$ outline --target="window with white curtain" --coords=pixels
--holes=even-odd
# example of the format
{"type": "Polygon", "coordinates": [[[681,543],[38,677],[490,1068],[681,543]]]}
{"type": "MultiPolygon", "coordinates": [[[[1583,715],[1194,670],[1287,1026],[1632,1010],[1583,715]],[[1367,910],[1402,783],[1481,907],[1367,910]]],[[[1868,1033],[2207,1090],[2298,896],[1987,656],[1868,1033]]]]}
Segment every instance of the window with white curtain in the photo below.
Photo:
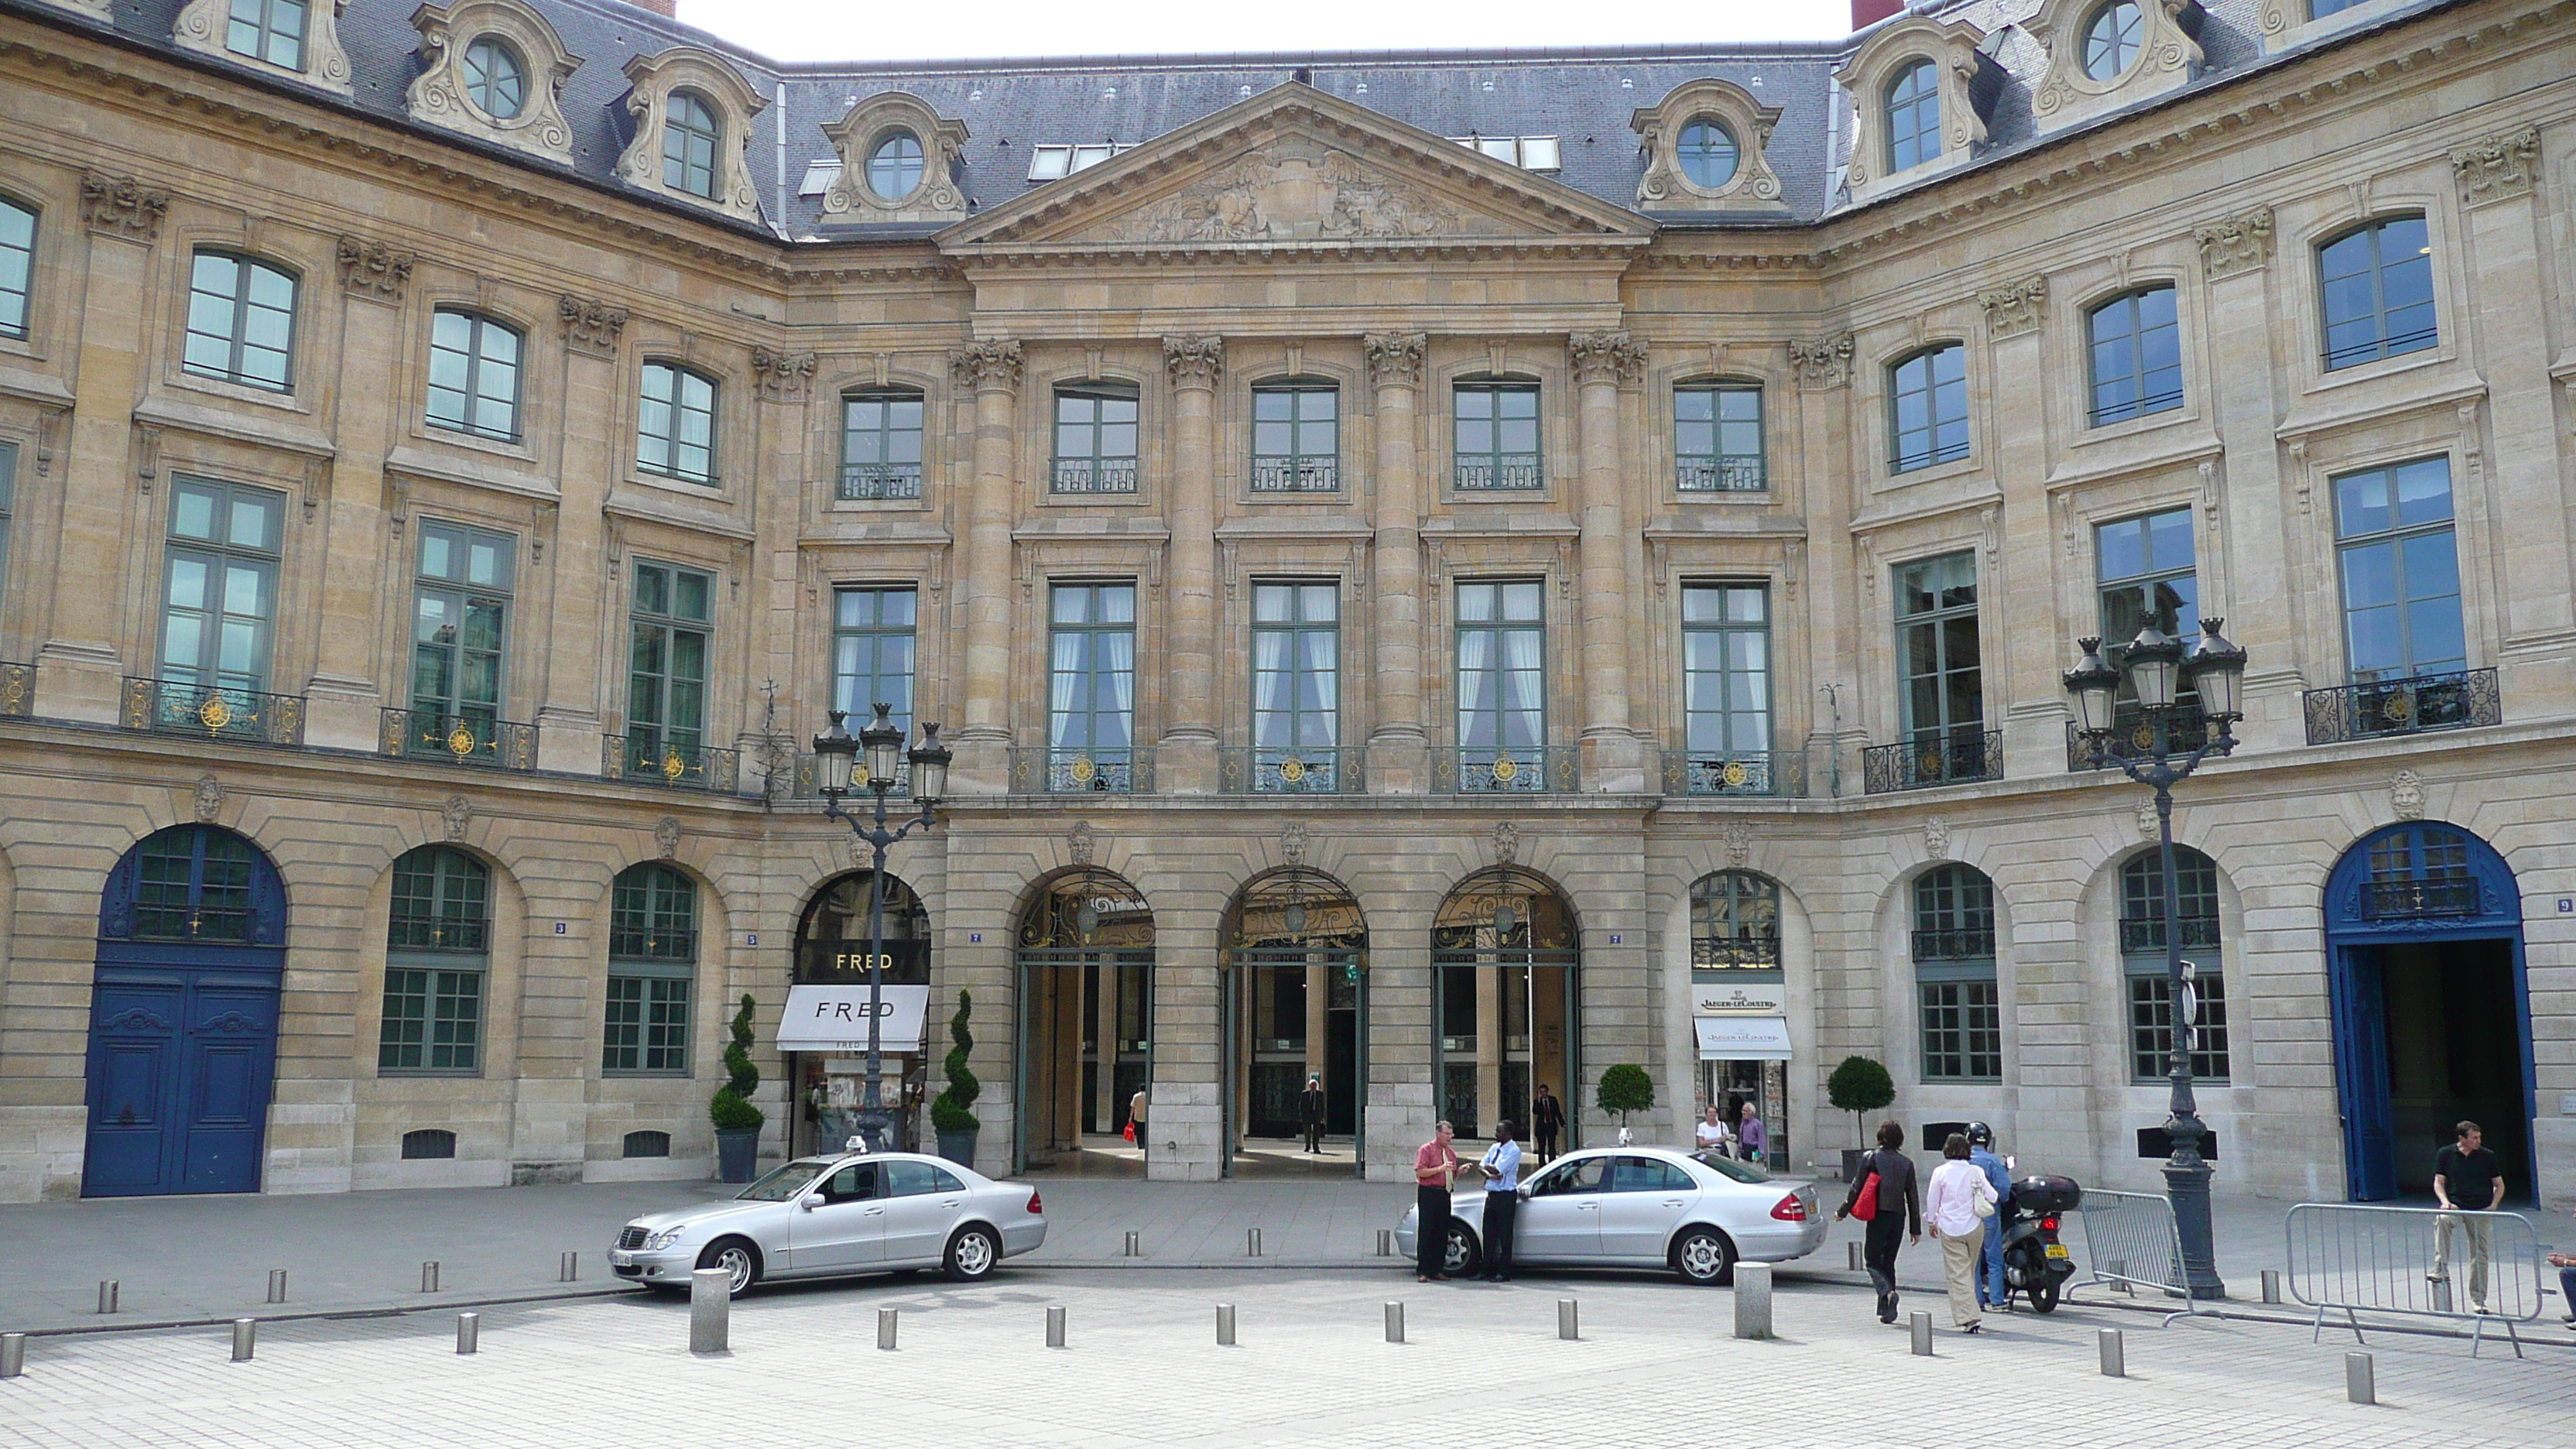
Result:
{"type": "Polygon", "coordinates": [[[1497,753],[1534,760],[1546,740],[1545,715],[1543,584],[1538,580],[1461,582],[1457,597],[1457,740],[1463,756],[1462,766],[1488,764],[1497,753]]]}
{"type": "Polygon", "coordinates": [[[1098,764],[1125,761],[1134,738],[1135,589],[1133,583],[1058,583],[1052,588],[1050,654],[1050,749],[1062,755],[1082,755],[1098,764]]]}
{"type": "Polygon", "coordinates": [[[1338,584],[1328,581],[1257,583],[1254,592],[1253,657],[1254,670],[1253,741],[1258,757],[1333,749],[1338,743],[1338,584]]]}

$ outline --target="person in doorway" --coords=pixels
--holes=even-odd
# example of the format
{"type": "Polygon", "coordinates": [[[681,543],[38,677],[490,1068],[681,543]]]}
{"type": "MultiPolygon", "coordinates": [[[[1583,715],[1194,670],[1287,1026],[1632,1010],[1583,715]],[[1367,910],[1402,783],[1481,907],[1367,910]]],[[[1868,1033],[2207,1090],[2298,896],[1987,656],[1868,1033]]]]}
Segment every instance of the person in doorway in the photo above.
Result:
{"type": "Polygon", "coordinates": [[[1562,1103],[1551,1094],[1548,1084],[1540,1083],[1532,1103],[1532,1124],[1538,1161],[1543,1164],[1558,1156],[1558,1141],[1565,1122],[1562,1103]]]}
{"type": "Polygon", "coordinates": [[[1758,1163],[1767,1162],[1767,1129],[1756,1111],[1754,1104],[1749,1101],[1741,1104],[1737,1134],[1739,1160],[1758,1163]]]}
{"type": "Polygon", "coordinates": [[[1694,1128],[1695,1145],[1701,1152],[1713,1152],[1721,1156],[1729,1155],[1732,1145],[1732,1136],[1716,1105],[1712,1104],[1704,1109],[1702,1120],[1694,1128]]]}
{"type": "Polygon", "coordinates": [[[1485,1280],[1495,1283],[1509,1283],[1516,1221],[1518,1175],[1522,1159],[1515,1124],[1508,1118],[1497,1122],[1494,1139],[1478,1165],[1486,1181],[1482,1222],[1485,1253],[1485,1280]]]}
{"type": "Polygon", "coordinates": [[[1971,1151],[1965,1133],[1951,1133],[1944,1146],[1944,1161],[1931,1177],[1923,1212],[1941,1249],[1949,1306],[1955,1325],[1972,1335],[1981,1329],[1981,1309],[1976,1280],[1985,1220],[1997,1210],[1995,1193],[1982,1170],[1971,1159],[1971,1151]]]}
{"type": "Polygon", "coordinates": [[[1148,1157],[1147,1115],[1147,1091],[1141,1088],[1132,1095],[1129,1105],[1129,1123],[1142,1161],[1148,1157]]]}
{"type": "Polygon", "coordinates": [[[1325,1117],[1325,1093],[1321,1085],[1319,1074],[1311,1074],[1300,1096],[1300,1112],[1305,1138],[1305,1152],[1320,1153],[1325,1117]]]}
{"type": "Polygon", "coordinates": [[[2485,1312],[2492,1247],[2492,1220],[2481,1217],[2452,1214],[2492,1213],[2500,1208],[2507,1188],[2492,1151],[2484,1147],[2482,1130],[2475,1122],[2464,1120],[2456,1124],[2456,1143],[2437,1152],[2432,1187],[2444,1215],[2436,1218],[2434,1258],[2428,1282],[2447,1284],[2455,1235],[2466,1235],[2470,1249],[2469,1296],[2476,1312],[2485,1312]]]}
{"type": "Polygon", "coordinates": [[[1921,1208],[1914,1165],[1903,1153],[1904,1129],[1891,1119],[1877,1129],[1878,1148],[1865,1155],[1844,1204],[1836,1211],[1836,1221],[1856,1217],[1865,1222],[1864,1261],[1877,1295],[1877,1307],[1882,1323],[1894,1323],[1898,1300],[1894,1276],[1901,1237],[1908,1235],[1915,1244],[1921,1241],[1921,1208]]]}
{"type": "Polygon", "coordinates": [[[1415,1169],[1417,1181],[1417,1258],[1419,1282],[1445,1281],[1451,1210],[1451,1189],[1464,1168],[1452,1145],[1455,1130],[1449,1121],[1439,1121],[1434,1138],[1417,1150],[1415,1169]]]}
{"type": "Polygon", "coordinates": [[[1969,1160],[1978,1168],[1994,1191],[1997,1206],[1991,1230],[1984,1234],[1978,1277],[1978,1301],[1983,1307],[2010,1312],[2010,1296],[2005,1277],[2002,1248],[2004,1233],[2011,1220],[2011,1189],[2009,1173],[2002,1159],[1995,1154],[1992,1129],[1982,1121],[1969,1123],[1965,1134],[1970,1150],[1969,1160]]]}

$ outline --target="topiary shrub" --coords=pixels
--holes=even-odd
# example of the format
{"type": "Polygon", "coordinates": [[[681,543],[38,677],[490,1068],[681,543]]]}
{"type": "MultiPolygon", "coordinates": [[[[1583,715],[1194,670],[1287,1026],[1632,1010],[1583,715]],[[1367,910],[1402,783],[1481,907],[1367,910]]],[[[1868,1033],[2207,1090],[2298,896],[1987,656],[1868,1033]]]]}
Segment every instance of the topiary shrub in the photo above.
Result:
{"type": "Polygon", "coordinates": [[[746,992],[730,1025],[730,1041],[722,1056],[729,1080],[713,1093],[709,1107],[710,1120],[718,1130],[757,1130],[765,1123],[765,1114],[749,1100],[762,1079],[749,1054],[755,1038],[752,1024],[756,1006],[754,997],[746,992]]]}
{"type": "Polygon", "coordinates": [[[1654,1106],[1652,1081],[1642,1066],[1622,1063],[1606,1069],[1598,1082],[1597,1101],[1600,1111],[1619,1114],[1623,1129],[1626,1125],[1629,1112],[1650,1110],[1654,1106]]]}
{"type": "Polygon", "coordinates": [[[1830,1103],[1836,1108],[1854,1112],[1863,1147],[1870,1144],[1863,1115],[1889,1107],[1895,1099],[1894,1083],[1886,1068],[1874,1059],[1855,1055],[1844,1059],[1829,1076],[1827,1090],[1830,1103]]]}
{"type": "Polygon", "coordinates": [[[968,1026],[971,1009],[971,994],[960,989],[958,1010],[950,1020],[949,1029],[953,1043],[942,1062],[949,1085],[933,1100],[931,1113],[934,1129],[943,1132],[971,1132],[979,1130],[981,1124],[969,1108],[980,1095],[980,1082],[970,1070],[968,1062],[973,1042],[968,1026]]]}

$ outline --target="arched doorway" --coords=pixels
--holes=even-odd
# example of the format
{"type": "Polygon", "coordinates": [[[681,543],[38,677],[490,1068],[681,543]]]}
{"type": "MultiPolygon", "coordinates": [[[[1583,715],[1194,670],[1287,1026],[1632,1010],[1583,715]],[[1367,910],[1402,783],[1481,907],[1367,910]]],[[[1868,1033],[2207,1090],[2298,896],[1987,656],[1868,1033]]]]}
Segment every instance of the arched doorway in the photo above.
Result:
{"type": "Polygon", "coordinates": [[[1017,1107],[1013,1170],[1079,1165],[1086,1150],[1132,1164],[1143,1164],[1151,1146],[1144,1133],[1131,1149],[1119,1135],[1129,1121],[1129,1101],[1151,1081],[1154,922],[1150,908],[1135,887],[1114,872],[1084,866],[1043,881],[1022,916],[1017,941],[1018,1012],[1014,1099],[1017,1107]]]}
{"type": "Polygon", "coordinates": [[[2462,827],[2436,822],[2411,822],[2375,830],[2344,853],[2326,882],[2325,915],[2336,1068],[2350,1197],[2366,1202],[2429,1189],[2433,1160],[2459,1119],[2479,1122],[2516,1198],[2532,1192],[2533,1053],[2519,894],[2510,868],[2492,847],[2462,827]]]}
{"type": "MultiPolygon", "coordinates": [[[[858,1114],[864,1102],[873,872],[860,870],[834,878],[813,895],[800,918],[780,1036],[796,1108],[790,1147],[794,1153],[839,1150],[858,1129],[858,1114]]],[[[933,936],[928,911],[915,890],[890,873],[884,878],[882,991],[885,1007],[878,1030],[885,1106],[894,1119],[895,1144],[910,1151],[928,1076],[926,1030],[933,936]]]]}
{"type": "Polygon", "coordinates": [[[1501,1117],[1526,1125],[1534,1085],[1545,1084],[1567,1105],[1568,1149],[1579,1141],[1577,1023],[1579,932],[1572,906],[1543,876],[1515,866],[1499,866],[1469,876],[1444,899],[1433,928],[1433,1060],[1436,1110],[1464,1138],[1483,1137],[1501,1117]]]}
{"type": "Polygon", "coordinates": [[[1701,1073],[1700,1100],[1719,1108],[1730,1129],[1741,1122],[1741,1107],[1750,1104],[1766,1129],[1765,1156],[1768,1165],[1787,1164],[1787,1066],[1790,1056],[1781,932],[1781,888],[1774,879],[1747,871],[1729,870],[1702,876],[1689,891],[1693,1029],[1701,1073]]]}
{"type": "Polygon", "coordinates": [[[1366,925],[1357,901],[1340,882],[1320,872],[1295,867],[1259,877],[1237,893],[1222,927],[1225,1062],[1223,1073],[1229,1173],[1253,1164],[1246,1154],[1247,1139],[1264,1140],[1274,1149],[1260,1154],[1260,1167],[1284,1166],[1283,1153],[1356,1174],[1362,1171],[1367,1022],[1366,925]],[[1301,1093],[1310,1077],[1319,1079],[1324,1095],[1323,1152],[1303,1154],[1301,1093]]]}
{"type": "Polygon", "coordinates": [[[266,1118],[272,1089],[287,909],[282,883],[271,861],[249,840],[218,827],[186,824],[159,831],[130,849],[109,875],[102,900],[87,1060],[88,1123],[83,1188],[85,1196],[259,1191],[266,1118]]]}

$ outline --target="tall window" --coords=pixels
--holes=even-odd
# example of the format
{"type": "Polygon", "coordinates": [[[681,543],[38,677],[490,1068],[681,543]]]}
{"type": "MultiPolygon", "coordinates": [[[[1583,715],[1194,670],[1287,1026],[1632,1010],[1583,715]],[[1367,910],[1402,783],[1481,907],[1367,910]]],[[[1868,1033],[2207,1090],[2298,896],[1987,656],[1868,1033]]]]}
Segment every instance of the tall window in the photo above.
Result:
{"type": "Polygon", "coordinates": [[[2370,223],[2325,244],[2319,251],[2324,367],[2330,370],[2433,347],[2438,343],[2429,237],[2424,216],[2397,217],[2370,223]]]}
{"type": "Polygon", "coordinates": [[[481,861],[453,847],[435,846],[412,850],[395,863],[378,1065],[380,1073],[473,1073],[479,1070],[490,931],[489,871],[481,861]]]}
{"type": "Polygon", "coordinates": [[[1130,583],[1057,583],[1051,597],[1050,787],[1073,789],[1121,789],[1134,740],[1135,587],[1130,583]]]}
{"type": "Polygon", "coordinates": [[[698,940],[696,883],[667,864],[650,863],[633,866],[614,879],[612,890],[609,966],[602,1069],[609,1073],[686,1075],[689,1069],[688,1038],[692,987],[698,940]]]}
{"type": "Polygon", "coordinates": [[[2102,82],[2112,81],[2126,72],[2137,56],[2142,45],[2143,23],[2139,8],[2129,0],[2113,0],[2095,10],[2086,23],[2083,41],[2082,70],[2088,78],[2102,82]]]}
{"type": "Polygon", "coordinates": [[[1758,491],[1767,487],[1761,393],[1759,385],[1696,383],[1674,389],[1676,485],[1680,491],[1758,491]]]}
{"type": "Polygon", "coordinates": [[[1902,565],[1897,569],[1898,651],[1903,678],[1902,727],[1916,741],[1978,738],[1983,732],[1982,669],[1975,554],[1962,552],[1902,565]]]}
{"type": "MultiPolygon", "coordinates": [[[[2101,525],[2096,528],[2097,572],[2102,638],[2113,662],[2146,624],[2187,645],[2199,636],[2192,510],[2183,508],[2101,525]]],[[[2135,699],[2125,673],[2119,687],[2123,702],[2135,699]]]]}
{"type": "Polygon", "coordinates": [[[496,749],[503,699],[507,630],[514,573],[515,540],[507,535],[427,520],[421,523],[416,589],[411,708],[415,715],[410,736],[415,748],[426,738],[442,747],[456,729],[466,730],[476,751],[496,749]]]}
{"type": "Polygon", "coordinates": [[[1254,388],[1252,491],[1259,492],[1332,492],[1338,488],[1338,392],[1330,383],[1282,383],[1254,388]]]}
{"type": "Polygon", "coordinates": [[[924,400],[916,392],[870,392],[844,397],[842,465],[837,497],[845,501],[912,499],[922,496],[924,400]]]}
{"type": "Polygon", "coordinates": [[[717,153],[720,131],[715,112],[706,99],[686,90],[673,92],[667,100],[663,141],[665,187],[711,200],[717,196],[717,153]]]}
{"type": "MultiPolygon", "coordinates": [[[[913,720],[916,659],[916,592],[909,588],[843,588],[835,591],[833,707],[847,712],[853,728],[873,719],[873,706],[880,702],[890,706],[889,719],[909,736],[913,720]]],[[[858,783],[864,786],[865,762],[860,763],[858,783]]]]}
{"type": "Polygon", "coordinates": [[[1134,493],[1138,485],[1138,396],[1134,388],[1116,384],[1061,385],[1055,392],[1055,454],[1052,489],[1056,493],[1134,493]]]}
{"type": "Polygon", "coordinates": [[[626,766],[629,773],[659,773],[677,759],[683,774],[699,757],[703,740],[713,581],[707,573],[656,563],[637,563],[630,612],[630,647],[626,766]]]}
{"type": "Polygon", "coordinates": [[[1737,762],[1749,773],[1757,768],[1767,776],[1771,746],[1771,694],[1767,589],[1762,584],[1718,583],[1686,586],[1683,591],[1682,629],[1684,660],[1685,746],[1693,761],[1737,762]]]}
{"type": "Polygon", "coordinates": [[[1457,384],[1453,392],[1455,484],[1461,490],[1536,490],[1544,485],[1540,453],[1539,386],[1531,383],[1477,382],[1457,384]]]}
{"type": "Polygon", "coordinates": [[[1940,153],[1940,102],[1937,71],[1931,62],[1919,60],[1903,68],[1886,92],[1885,111],[1889,172],[1893,174],[1937,158],[1940,153]]]}
{"type": "Polygon", "coordinates": [[[440,309],[434,313],[425,417],[433,425],[506,441],[519,440],[517,409],[521,366],[521,334],[498,322],[470,312],[440,309]]]}
{"type": "Polygon", "coordinates": [[[514,48],[496,36],[487,35],[476,38],[467,48],[462,62],[467,96],[475,106],[496,120],[514,119],[523,111],[526,97],[526,70],[514,48]]]}
{"type": "Polygon", "coordinates": [[[1780,964],[1780,888],[1776,881],[1747,871],[1721,871],[1695,881],[1690,894],[1692,964],[1695,969],[1734,968],[1777,968],[1780,964]]]}
{"type": "Polygon", "coordinates": [[[36,213],[0,198],[0,336],[22,338],[27,335],[36,213]]]}
{"type": "Polygon", "coordinates": [[[1967,457],[1969,450],[1968,413],[1964,373],[1965,351],[1962,344],[1952,343],[1930,348],[1906,358],[1890,370],[1892,472],[1901,473],[1967,457]]]}
{"type": "Polygon", "coordinates": [[[1330,784],[1338,741],[1338,583],[1320,581],[1256,583],[1254,587],[1253,660],[1253,783],[1256,789],[1295,790],[1330,784]],[[1325,772],[1313,780],[1305,778],[1315,771],[1325,772]]]}
{"type": "Polygon", "coordinates": [[[897,202],[909,197],[918,187],[924,174],[924,152],[920,140],[909,130],[897,130],[877,140],[865,164],[868,188],[882,201],[897,202]]]}
{"type": "Polygon", "coordinates": [[[2090,420],[2096,427],[2181,407],[2183,395],[2176,312],[2176,288],[2167,285],[2132,293],[2101,304],[2088,314],[2091,395],[2090,420]]]}
{"type": "MultiPolygon", "coordinates": [[[[2134,1078],[2143,1081],[2166,1076],[2172,1047],[2173,999],[2163,910],[2164,894],[2160,853],[2148,850],[2122,865],[2119,933],[2130,1026],[2134,1078]]],[[[2215,863],[2194,848],[2176,846],[2177,903],[2182,951],[2195,969],[2193,985],[2198,1007],[2197,1038],[2192,1048],[2192,1073],[2197,1078],[2222,1082],[2230,1076],[2215,863]]]]}
{"type": "Polygon", "coordinates": [[[643,365],[638,421],[637,466],[645,471],[699,484],[716,482],[713,434],[717,389],[714,381],[683,367],[656,362],[643,365]]]}
{"type": "Polygon", "coordinates": [[[199,252],[194,256],[183,362],[186,371],[281,393],[289,388],[296,282],[288,273],[263,263],[219,252],[199,252]]]}
{"type": "Polygon", "coordinates": [[[231,0],[225,41],[229,51],[290,70],[301,71],[308,16],[306,0],[231,0]]]}
{"type": "Polygon", "coordinates": [[[1996,1081],[2002,1077],[2001,1031],[1992,888],[1989,878],[1973,867],[1954,864],[1938,867],[1917,878],[1913,887],[1911,951],[1919,996],[1923,1078],[1928,1081],[1996,1081]]]}
{"type": "Polygon", "coordinates": [[[1543,584],[1537,580],[1461,582],[1457,590],[1456,727],[1461,785],[1480,772],[1491,772],[1499,786],[1511,787],[1520,773],[1540,759],[1546,738],[1543,584]]]}
{"type": "Polygon", "coordinates": [[[2333,479],[2350,678],[2357,683],[2396,680],[2467,669],[2467,660],[2447,458],[2436,457],[2333,479]]]}
{"type": "Polygon", "coordinates": [[[172,486],[160,679],[168,683],[206,689],[259,692],[267,688],[275,613],[283,496],[271,492],[194,479],[180,479],[172,486]]]}

